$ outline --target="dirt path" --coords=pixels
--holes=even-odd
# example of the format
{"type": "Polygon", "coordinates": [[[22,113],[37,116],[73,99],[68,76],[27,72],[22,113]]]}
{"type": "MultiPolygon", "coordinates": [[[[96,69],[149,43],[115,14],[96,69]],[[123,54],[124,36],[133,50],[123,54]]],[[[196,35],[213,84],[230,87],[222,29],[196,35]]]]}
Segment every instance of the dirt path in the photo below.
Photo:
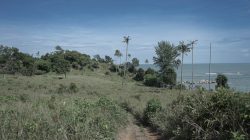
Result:
{"type": "Polygon", "coordinates": [[[139,126],[137,121],[131,116],[129,116],[129,123],[127,127],[123,129],[121,129],[117,137],[117,140],[160,140],[160,136],[157,133],[151,132],[149,128],[146,128],[142,126],[139,126]]]}

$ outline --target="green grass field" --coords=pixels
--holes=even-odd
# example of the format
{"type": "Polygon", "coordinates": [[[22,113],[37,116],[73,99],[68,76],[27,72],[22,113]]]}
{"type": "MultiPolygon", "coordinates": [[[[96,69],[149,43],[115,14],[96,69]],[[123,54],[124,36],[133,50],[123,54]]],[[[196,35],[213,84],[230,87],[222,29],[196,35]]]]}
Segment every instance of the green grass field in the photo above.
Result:
{"type": "Polygon", "coordinates": [[[143,121],[147,120],[148,125],[155,129],[163,135],[169,135],[178,139],[182,139],[190,135],[197,136],[191,138],[205,138],[208,136],[214,136],[208,132],[217,129],[216,124],[219,119],[223,129],[219,129],[223,134],[218,134],[224,138],[224,128],[228,123],[235,119],[240,120],[243,124],[230,126],[229,131],[225,130],[226,134],[235,135],[229,137],[242,138],[247,138],[249,121],[249,94],[238,95],[229,93],[222,91],[222,94],[216,93],[206,94],[206,91],[191,91],[185,90],[179,97],[179,90],[172,90],[161,88],[148,87],[144,86],[142,82],[137,82],[129,78],[123,81],[122,77],[118,76],[117,73],[107,73],[107,66],[104,64],[101,68],[94,71],[87,69],[80,71],[72,70],[65,79],[63,75],[57,75],[53,73],[30,77],[18,75],[8,75],[0,78],[0,139],[6,140],[13,139],[59,139],[116,139],[119,130],[125,128],[128,123],[128,117],[131,113],[137,119],[143,121]],[[214,113],[211,118],[206,118],[207,112],[214,113]],[[204,133],[197,132],[201,127],[204,127],[204,133]],[[190,121],[194,121],[195,127],[189,124],[190,121]],[[238,129],[238,126],[244,127],[244,131],[238,129]],[[243,102],[238,102],[243,99],[248,99],[243,102]],[[226,119],[225,116],[233,116],[226,119]],[[205,121],[198,121],[202,118],[205,121]]]}
{"type": "Polygon", "coordinates": [[[6,75],[4,80],[1,76],[0,83],[0,111],[1,125],[0,127],[1,139],[76,139],[80,138],[89,139],[114,139],[118,128],[126,124],[127,114],[124,108],[119,107],[126,105],[126,108],[133,108],[133,113],[142,114],[148,100],[154,98],[160,100],[163,106],[169,103],[177,97],[178,91],[173,91],[147,87],[143,86],[143,84],[127,79],[124,85],[122,85],[122,78],[115,73],[111,73],[110,75],[105,75],[105,71],[99,69],[98,71],[92,72],[87,70],[83,72],[75,71],[71,71],[65,79],[58,75],[52,73],[44,75],[28,77],[24,76],[6,75]],[[99,111],[104,109],[107,107],[109,111],[99,111]],[[83,123],[79,118],[83,117],[83,123]],[[98,104],[103,101],[103,104],[98,104]],[[108,106],[110,103],[110,109],[108,106]]]}

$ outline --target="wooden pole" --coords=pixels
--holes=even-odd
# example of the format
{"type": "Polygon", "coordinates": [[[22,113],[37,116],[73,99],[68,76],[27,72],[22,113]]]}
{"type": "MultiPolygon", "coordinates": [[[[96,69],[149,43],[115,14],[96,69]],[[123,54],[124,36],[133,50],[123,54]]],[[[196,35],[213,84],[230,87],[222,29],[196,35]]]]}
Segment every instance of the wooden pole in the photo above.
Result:
{"type": "Polygon", "coordinates": [[[210,53],[209,66],[209,91],[211,91],[211,42],[210,44],[210,53]]]}

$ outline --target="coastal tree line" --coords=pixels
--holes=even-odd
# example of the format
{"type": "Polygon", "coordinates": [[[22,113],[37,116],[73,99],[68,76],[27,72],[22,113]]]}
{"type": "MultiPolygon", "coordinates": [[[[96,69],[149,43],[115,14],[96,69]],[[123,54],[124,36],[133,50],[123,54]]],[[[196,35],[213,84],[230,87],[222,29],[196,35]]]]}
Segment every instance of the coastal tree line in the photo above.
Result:
{"type": "MultiPolygon", "coordinates": [[[[56,46],[54,51],[40,56],[39,51],[36,56],[28,54],[22,52],[18,49],[14,47],[10,47],[1,45],[0,48],[0,72],[5,79],[5,74],[21,74],[27,76],[38,75],[45,74],[50,72],[54,72],[58,74],[63,74],[66,79],[68,73],[71,69],[80,70],[89,69],[92,71],[99,68],[99,64],[104,63],[108,65],[110,72],[114,72],[126,79],[128,75],[131,78],[137,81],[143,81],[144,85],[148,86],[159,87],[178,88],[181,90],[186,88],[183,84],[182,76],[184,56],[188,54],[193,49],[194,41],[187,43],[180,41],[178,45],[174,45],[168,41],[160,41],[155,47],[155,52],[156,56],[153,59],[154,64],[161,68],[157,71],[151,68],[146,69],[138,68],[140,64],[140,60],[135,57],[131,59],[132,55],[128,53],[129,41],[132,39],[128,36],[122,41],[126,44],[125,61],[126,62],[122,62],[123,53],[118,49],[114,51],[114,57],[120,62],[115,64],[113,58],[107,55],[103,58],[98,54],[93,56],[92,58],[88,55],[77,51],[65,50],[61,46],[56,46]],[[177,79],[177,75],[176,70],[180,67],[181,69],[181,80],[178,85],[177,79]]],[[[228,87],[227,82],[227,78],[223,75],[218,75],[217,80],[216,78],[217,86],[215,87],[228,87]]],[[[149,63],[148,59],[146,59],[145,64],[149,63]]]]}

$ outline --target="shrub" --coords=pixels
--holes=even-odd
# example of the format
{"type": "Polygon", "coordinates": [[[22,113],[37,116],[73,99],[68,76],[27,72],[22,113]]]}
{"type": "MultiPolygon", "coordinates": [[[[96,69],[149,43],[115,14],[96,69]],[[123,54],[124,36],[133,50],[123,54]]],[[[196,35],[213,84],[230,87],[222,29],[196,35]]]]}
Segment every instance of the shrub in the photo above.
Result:
{"type": "Polygon", "coordinates": [[[61,94],[67,92],[67,87],[65,85],[61,84],[60,84],[57,90],[57,93],[61,94]]]}
{"type": "Polygon", "coordinates": [[[145,74],[144,81],[144,85],[154,87],[154,86],[157,87],[159,86],[159,81],[157,77],[156,76],[156,75],[147,74],[146,76],[145,74]]]}
{"type": "Polygon", "coordinates": [[[49,61],[43,60],[42,59],[40,60],[35,62],[35,64],[37,68],[37,70],[43,71],[47,73],[50,71],[51,67],[51,63],[49,61]]]}
{"type": "Polygon", "coordinates": [[[170,69],[168,69],[160,75],[163,77],[161,77],[163,82],[166,84],[171,85],[175,85],[176,83],[176,81],[177,75],[174,69],[168,68],[170,69]]]}
{"type": "Polygon", "coordinates": [[[150,123],[150,118],[152,118],[156,113],[157,112],[161,111],[162,107],[160,101],[156,99],[152,99],[148,101],[147,104],[147,105],[144,111],[143,116],[143,121],[146,123],[150,124],[151,122],[150,123]]]}
{"type": "Polygon", "coordinates": [[[135,66],[130,63],[127,64],[128,70],[127,68],[128,72],[132,73],[136,73],[136,69],[135,66]]]}
{"type": "Polygon", "coordinates": [[[217,75],[216,80],[217,86],[216,84],[216,89],[220,87],[223,88],[229,88],[228,84],[227,83],[228,80],[226,76],[222,74],[218,74],[220,75],[217,75]]]}
{"type": "Polygon", "coordinates": [[[244,138],[246,139],[250,137],[250,129],[249,125],[250,119],[249,112],[250,114],[250,105],[249,107],[250,96],[237,94],[227,90],[220,90],[216,93],[206,94],[198,93],[179,97],[178,99],[161,111],[156,112],[153,116],[149,116],[148,121],[153,126],[158,129],[169,139],[223,139],[244,138]]]}
{"type": "Polygon", "coordinates": [[[141,68],[139,68],[136,75],[133,79],[137,81],[143,81],[144,79],[144,70],[141,68]]]}
{"type": "Polygon", "coordinates": [[[187,88],[185,84],[178,84],[174,86],[174,89],[178,89],[178,90],[182,88],[182,90],[186,90],[187,88]]]}
{"type": "Polygon", "coordinates": [[[69,87],[69,91],[70,93],[74,93],[78,92],[78,88],[76,84],[74,83],[70,83],[69,87]]]}
{"type": "Polygon", "coordinates": [[[109,68],[110,71],[113,72],[118,72],[118,66],[114,64],[111,64],[111,66],[109,68]]]}
{"type": "Polygon", "coordinates": [[[154,75],[156,73],[154,69],[150,68],[148,68],[145,72],[145,74],[149,74],[154,75]]]}
{"type": "Polygon", "coordinates": [[[110,75],[110,73],[111,72],[107,71],[106,70],[105,75],[110,75]]]}

